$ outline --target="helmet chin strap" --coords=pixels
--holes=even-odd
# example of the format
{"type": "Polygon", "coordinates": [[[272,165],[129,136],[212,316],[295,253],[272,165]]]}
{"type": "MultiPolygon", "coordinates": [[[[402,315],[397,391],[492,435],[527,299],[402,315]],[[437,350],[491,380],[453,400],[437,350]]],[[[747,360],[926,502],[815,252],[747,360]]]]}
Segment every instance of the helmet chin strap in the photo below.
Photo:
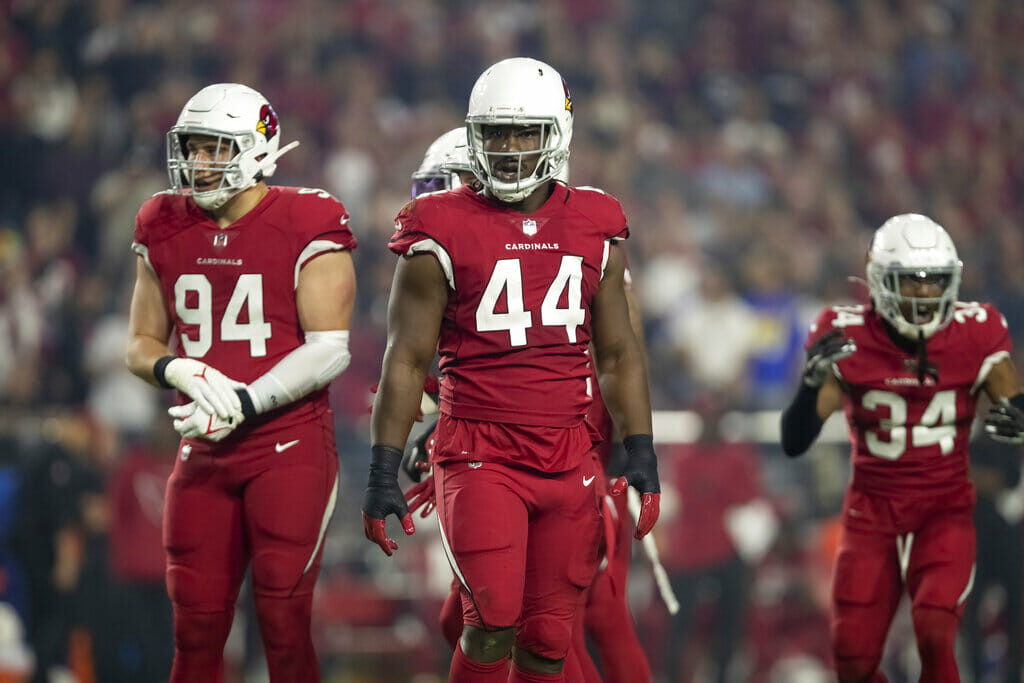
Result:
{"type": "Polygon", "coordinates": [[[934,381],[938,382],[938,372],[936,367],[930,364],[928,359],[926,339],[922,330],[918,330],[917,345],[917,361],[918,379],[920,384],[924,384],[926,376],[931,376],[934,381]]]}

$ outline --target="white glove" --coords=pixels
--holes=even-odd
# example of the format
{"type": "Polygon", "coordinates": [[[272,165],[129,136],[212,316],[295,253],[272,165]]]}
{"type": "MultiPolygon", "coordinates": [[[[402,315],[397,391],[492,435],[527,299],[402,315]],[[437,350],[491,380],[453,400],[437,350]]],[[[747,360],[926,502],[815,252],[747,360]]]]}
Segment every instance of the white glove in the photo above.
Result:
{"type": "Polygon", "coordinates": [[[241,404],[235,390],[247,385],[230,378],[203,362],[189,358],[176,358],[168,363],[164,371],[164,376],[167,382],[187,395],[208,415],[215,415],[224,421],[235,420],[237,425],[243,418],[241,404]]]}
{"type": "Polygon", "coordinates": [[[171,407],[167,411],[170,416],[174,418],[173,424],[174,428],[183,438],[201,438],[213,442],[219,442],[232,433],[243,421],[244,417],[238,419],[230,418],[225,420],[216,415],[206,411],[195,401],[184,405],[171,407]]]}

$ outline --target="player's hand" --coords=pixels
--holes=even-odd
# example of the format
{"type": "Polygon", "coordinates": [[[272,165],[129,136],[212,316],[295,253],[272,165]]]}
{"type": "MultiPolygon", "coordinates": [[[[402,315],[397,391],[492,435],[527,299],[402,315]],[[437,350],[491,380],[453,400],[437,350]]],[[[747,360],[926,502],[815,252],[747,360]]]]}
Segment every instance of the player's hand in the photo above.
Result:
{"type": "Polygon", "coordinates": [[[852,338],[844,338],[844,331],[840,329],[834,329],[814,342],[807,350],[807,359],[804,366],[802,377],[803,383],[811,387],[817,388],[822,386],[835,363],[852,354],[856,351],[856,344],[852,338]]]}
{"type": "Polygon", "coordinates": [[[660,486],[657,469],[657,458],[653,448],[653,439],[651,435],[637,434],[626,437],[623,442],[629,456],[622,475],[612,485],[611,491],[612,495],[621,495],[628,486],[633,486],[641,494],[641,509],[635,534],[636,539],[642,539],[654,526],[660,513],[660,486]]]}
{"type": "Polygon", "coordinates": [[[436,508],[436,501],[434,484],[432,475],[428,475],[427,477],[407,491],[404,496],[409,506],[410,514],[414,513],[422,507],[419,517],[425,518],[436,508]]]}
{"type": "Polygon", "coordinates": [[[415,528],[411,514],[397,479],[397,474],[402,458],[402,452],[398,449],[390,446],[378,445],[372,447],[372,457],[368,482],[362,502],[362,517],[366,538],[380,546],[387,556],[391,556],[398,547],[397,543],[387,536],[385,525],[387,516],[393,514],[400,519],[403,529],[407,535],[414,534],[415,528]]]}
{"type": "Polygon", "coordinates": [[[431,469],[427,445],[436,428],[436,423],[423,432],[406,451],[401,462],[401,470],[414,482],[420,482],[424,474],[431,469]]]}
{"type": "Polygon", "coordinates": [[[184,438],[200,438],[214,442],[219,442],[231,434],[239,425],[244,418],[237,420],[233,418],[225,420],[204,410],[196,401],[187,404],[171,407],[167,412],[174,419],[173,423],[174,429],[184,438]]]}
{"type": "Polygon", "coordinates": [[[1012,404],[1005,397],[992,404],[986,417],[984,423],[985,430],[994,441],[1017,445],[1024,444],[1024,412],[1012,404]]]}
{"type": "Polygon", "coordinates": [[[198,404],[201,409],[210,415],[215,415],[225,421],[233,419],[239,422],[243,419],[241,403],[235,391],[240,388],[245,388],[245,384],[232,379],[203,362],[190,358],[176,358],[168,363],[164,371],[164,376],[167,382],[181,391],[198,404]]]}

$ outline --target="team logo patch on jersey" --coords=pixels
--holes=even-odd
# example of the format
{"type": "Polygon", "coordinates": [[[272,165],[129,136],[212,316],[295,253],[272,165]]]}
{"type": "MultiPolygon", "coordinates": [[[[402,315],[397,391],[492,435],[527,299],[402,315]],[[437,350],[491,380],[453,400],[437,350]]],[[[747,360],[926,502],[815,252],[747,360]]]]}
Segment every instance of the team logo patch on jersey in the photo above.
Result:
{"type": "Polygon", "coordinates": [[[226,247],[228,243],[229,239],[229,235],[226,233],[218,233],[213,236],[213,247],[219,248],[226,247]]]}
{"type": "Polygon", "coordinates": [[[522,229],[525,234],[529,236],[533,236],[537,233],[538,229],[536,221],[531,219],[525,219],[522,223],[522,229]]]}

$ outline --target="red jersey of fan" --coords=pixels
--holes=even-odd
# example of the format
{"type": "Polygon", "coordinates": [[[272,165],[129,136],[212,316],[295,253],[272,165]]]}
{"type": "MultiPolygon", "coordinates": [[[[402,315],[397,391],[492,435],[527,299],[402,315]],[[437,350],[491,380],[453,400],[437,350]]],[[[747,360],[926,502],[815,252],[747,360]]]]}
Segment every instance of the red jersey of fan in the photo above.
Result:
{"type": "Polygon", "coordinates": [[[856,342],[856,352],[838,362],[838,379],[844,387],[844,409],[850,429],[853,471],[851,490],[875,495],[909,497],[934,497],[968,491],[968,442],[978,394],[992,366],[1010,355],[1012,346],[1005,319],[991,304],[957,302],[952,322],[926,341],[927,362],[937,370],[937,380],[926,374],[922,383],[918,369],[918,354],[903,351],[888,337],[881,318],[866,305],[826,307],[812,328],[808,344],[837,327],[856,342]]]}
{"type": "Polygon", "coordinates": [[[602,278],[611,242],[628,237],[628,226],[618,201],[601,191],[557,184],[543,207],[528,215],[507,208],[467,188],[418,197],[399,212],[390,248],[398,254],[434,253],[446,276],[450,293],[440,332],[441,412],[454,418],[543,427],[567,427],[578,425],[590,409],[593,393],[590,304],[602,278]]]}
{"type": "MultiPolygon", "coordinates": [[[[301,266],[324,252],[355,249],[356,240],[348,228],[349,218],[343,205],[323,190],[272,186],[259,204],[232,225],[222,229],[188,197],[169,193],[158,193],[143,204],[137,216],[133,250],[143,256],[156,273],[173,323],[173,338],[179,355],[199,359],[235,380],[248,383],[259,377],[305,341],[294,297],[301,266]]],[[[247,437],[306,422],[329,409],[327,389],[320,389],[296,403],[246,422],[238,431],[247,437]]],[[[203,449],[230,448],[235,438],[216,444],[196,439],[195,446],[203,449]]]]}

